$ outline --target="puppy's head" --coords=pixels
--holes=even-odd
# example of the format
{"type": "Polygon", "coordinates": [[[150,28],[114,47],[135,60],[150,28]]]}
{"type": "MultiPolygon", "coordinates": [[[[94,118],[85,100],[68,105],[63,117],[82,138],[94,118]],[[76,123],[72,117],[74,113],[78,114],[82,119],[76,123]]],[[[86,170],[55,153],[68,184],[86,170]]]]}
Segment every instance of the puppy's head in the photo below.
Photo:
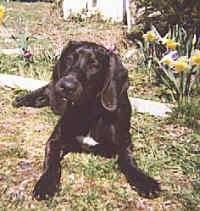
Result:
{"type": "Polygon", "coordinates": [[[56,94],[57,98],[64,99],[69,102],[73,104],[79,104],[90,103],[94,100],[99,97],[102,105],[106,110],[113,111],[117,108],[117,98],[120,92],[124,91],[128,88],[127,75],[127,70],[123,66],[115,54],[112,53],[102,46],[93,43],[83,42],[73,42],[68,45],[63,51],[59,60],[57,63],[53,73],[54,90],[56,94]]]}

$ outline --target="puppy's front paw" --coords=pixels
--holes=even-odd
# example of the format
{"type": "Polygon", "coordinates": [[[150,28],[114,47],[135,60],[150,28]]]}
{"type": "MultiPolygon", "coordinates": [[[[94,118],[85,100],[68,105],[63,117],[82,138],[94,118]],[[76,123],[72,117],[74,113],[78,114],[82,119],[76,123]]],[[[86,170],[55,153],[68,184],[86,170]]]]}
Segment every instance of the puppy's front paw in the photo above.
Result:
{"type": "Polygon", "coordinates": [[[146,198],[154,198],[158,197],[161,191],[160,183],[154,179],[148,176],[144,176],[146,177],[141,178],[137,181],[136,181],[134,185],[135,185],[136,191],[137,189],[138,194],[146,198]]]}
{"type": "Polygon", "coordinates": [[[15,107],[19,107],[23,106],[27,104],[25,96],[17,96],[12,103],[13,106],[15,107]]]}
{"type": "Polygon", "coordinates": [[[55,180],[48,175],[47,174],[43,174],[39,180],[36,184],[33,191],[33,198],[35,198],[37,200],[44,200],[50,198],[52,198],[54,196],[58,189],[59,185],[55,180]]]}

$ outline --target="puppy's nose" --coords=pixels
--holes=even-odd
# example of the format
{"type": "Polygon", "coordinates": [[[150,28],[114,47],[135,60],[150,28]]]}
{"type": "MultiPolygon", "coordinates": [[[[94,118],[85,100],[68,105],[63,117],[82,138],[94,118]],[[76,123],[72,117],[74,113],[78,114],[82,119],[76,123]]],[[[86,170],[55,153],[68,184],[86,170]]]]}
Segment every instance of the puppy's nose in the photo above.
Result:
{"type": "Polygon", "coordinates": [[[67,92],[71,92],[75,90],[76,88],[76,84],[75,83],[70,81],[64,80],[61,84],[61,86],[60,87],[67,92]]]}

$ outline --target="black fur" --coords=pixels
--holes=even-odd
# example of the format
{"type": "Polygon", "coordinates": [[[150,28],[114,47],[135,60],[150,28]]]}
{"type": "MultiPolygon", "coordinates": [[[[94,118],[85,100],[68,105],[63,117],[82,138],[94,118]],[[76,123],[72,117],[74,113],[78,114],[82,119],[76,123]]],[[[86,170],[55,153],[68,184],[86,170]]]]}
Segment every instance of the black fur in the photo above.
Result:
{"type": "Polygon", "coordinates": [[[131,137],[129,131],[130,127],[131,107],[127,94],[128,84],[128,71],[125,69],[117,55],[103,47],[94,43],[86,42],[79,42],[71,41],[63,50],[61,55],[54,68],[51,82],[48,85],[21,97],[17,97],[14,103],[15,106],[25,106],[40,107],[50,105],[54,112],[62,115],[46,145],[43,173],[36,185],[33,192],[33,196],[37,199],[44,199],[47,197],[52,197],[58,189],[61,173],[61,169],[60,162],[64,155],[70,152],[91,152],[97,155],[108,157],[118,156],[118,163],[121,170],[125,175],[129,184],[135,186],[138,193],[146,197],[156,197],[160,191],[160,186],[158,182],[152,178],[144,174],[137,166],[135,161],[132,157],[132,148],[131,137]],[[86,149],[79,137],[86,136],[88,133],[99,143],[86,149]]]}

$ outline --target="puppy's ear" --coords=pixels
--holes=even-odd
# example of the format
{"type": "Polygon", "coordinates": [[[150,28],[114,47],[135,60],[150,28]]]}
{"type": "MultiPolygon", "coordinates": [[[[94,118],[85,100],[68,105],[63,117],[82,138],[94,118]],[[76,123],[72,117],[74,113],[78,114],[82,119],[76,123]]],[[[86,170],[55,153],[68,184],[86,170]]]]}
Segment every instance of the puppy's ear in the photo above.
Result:
{"type": "Polygon", "coordinates": [[[111,112],[116,110],[118,105],[118,99],[125,93],[127,93],[127,90],[129,86],[128,75],[128,70],[125,68],[116,55],[112,54],[110,54],[109,59],[109,68],[105,71],[107,71],[105,74],[105,79],[102,91],[101,92],[101,103],[106,110],[111,111],[111,112]]]}
{"type": "Polygon", "coordinates": [[[117,74],[116,69],[117,68],[116,59],[114,55],[110,55],[109,62],[109,67],[106,71],[105,79],[102,91],[101,92],[101,103],[106,110],[111,111],[111,112],[116,110],[117,106],[117,85],[115,79],[115,74],[117,74]]]}

